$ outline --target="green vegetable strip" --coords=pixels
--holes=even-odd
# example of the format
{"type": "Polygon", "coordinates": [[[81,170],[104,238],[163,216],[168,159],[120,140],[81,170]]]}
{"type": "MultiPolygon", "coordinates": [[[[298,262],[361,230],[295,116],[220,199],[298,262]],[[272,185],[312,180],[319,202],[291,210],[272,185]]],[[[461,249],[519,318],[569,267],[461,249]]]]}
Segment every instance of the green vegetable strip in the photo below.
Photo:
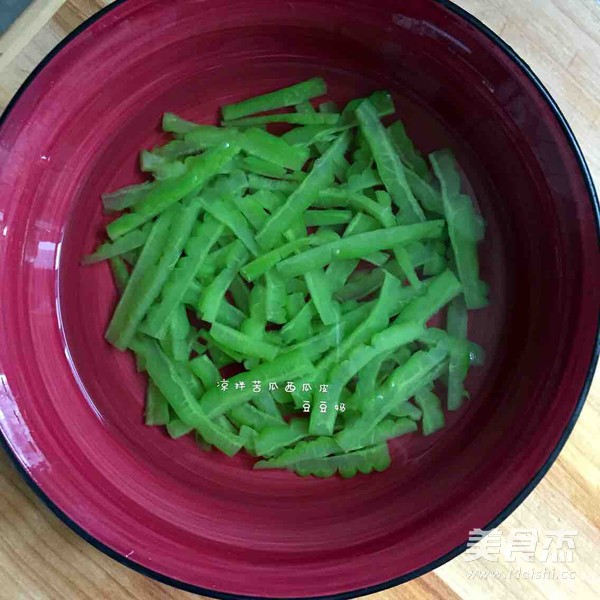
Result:
{"type": "MultiPolygon", "coordinates": [[[[357,175],[359,175],[366,169],[370,169],[374,164],[374,160],[369,147],[358,147],[353,154],[353,161],[347,173],[348,179],[357,175]]],[[[363,139],[362,133],[359,132],[363,139]]]]}
{"type": "Polygon", "coordinates": [[[145,182],[145,183],[133,185],[122,188],[110,193],[103,194],[101,195],[103,206],[106,211],[119,211],[130,207],[141,201],[155,184],[152,182],[145,182]]]}
{"type": "Polygon", "coordinates": [[[365,474],[375,471],[383,471],[389,467],[391,461],[387,444],[381,444],[373,447],[363,449],[353,452],[308,460],[300,461],[294,464],[292,468],[298,474],[302,476],[313,475],[319,477],[328,477],[338,472],[344,478],[354,477],[358,472],[365,474]]]}
{"type": "Polygon", "coordinates": [[[157,180],[176,177],[182,175],[186,169],[182,161],[166,158],[159,155],[146,151],[142,151],[140,158],[140,168],[142,172],[152,173],[157,180]]]}
{"type": "MultiPolygon", "coordinates": [[[[361,323],[332,350],[318,365],[318,376],[324,375],[337,361],[339,365],[330,374],[331,391],[325,394],[319,392],[315,394],[315,402],[325,404],[326,408],[324,412],[313,410],[310,417],[310,431],[312,435],[329,435],[333,433],[336,417],[334,407],[340,396],[342,389],[352,376],[373,358],[378,353],[369,347],[365,350],[360,346],[368,341],[374,333],[384,328],[387,324],[392,310],[392,301],[399,291],[400,283],[392,276],[386,273],[384,282],[379,297],[368,317],[361,323]],[[354,347],[359,354],[347,362],[339,363],[350,353],[354,347]]],[[[391,348],[382,348],[385,352],[391,348]]]]}
{"type": "Polygon", "coordinates": [[[286,291],[289,293],[301,292],[305,295],[309,294],[305,283],[303,279],[299,278],[290,278],[285,280],[286,286],[286,291]]]}
{"type": "Polygon", "coordinates": [[[265,308],[267,321],[278,324],[284,324],[286,321],[286,302],[287,296],[284,279],[273,269],[265,274],[265,308]]]}
{"type": "Polygon", "coordinates": [[[235,329],[239,328],[246,318],[246,314],[241,311],[227,301],[221,301],[215,321],[233,328],[235,329]]]}
{"type": "Polygon", "coordinates": [[[298,146],[307,146],[307,147],[320,142],[332,141],[337,135],[336,130],[330,125],[306,125],[304,126],[294,128],[283,134],[282,138],[291,145],[298,146]]]}
{"type": "Polygon", "coordinates": [[[356,272],[340,290],[335,293],[335,297],[340,301],[345,301],[353,299],[361,299],[379,289],[383,283],[384,279],[385,271],[381,269],[372,269],[374,270],[356,272]]]}
{"type": "MultiPolygon", "coordinates": [[[[250,317],[245,319],[241,324],[239,328],[244,335],[261,340],[265,338],[265,333],[266,321],[264,314],[263,308],[261,307],[262,314],[257,315],[255,310],[251,311],[251,313],[255,313],[250,317]]],[[[252,306],[255,308],[256,304],[252,306]]]]}
{"type": "Polygon", "coordinates": [[[299,186],[299,182],[287,180],[270,179],[270,178],[263,177],[250,173],[248,177],[249,188],[253,190],[263,191],[280,192],[285,194],[289,194],[295,191],[299,186]]]}
{"type": "MultiPolygon", "coordinates": [[[[390,317],[395,312],[395,303],[402,290],[400,282],[392,276],[386,273],[384,278],[384,282],[378,297],[367,317],[338,345],[337,352],[337,357],[344,357],[349,353],[352,348],[357,346],[366,342],[377,332],[386,327],[390,317]]],[[[330,360],[330,364],[335,361],[330,360]]],[[[320,363],[319,368],[323,367],[320,363]]]]}
{"type": "MultiPolygon", "coordinates": [[[[336,125],[307,125],[295,128],[285,133],[282,137],[289,143],[293,145],[303,145],[308,146],[322,142],[332,141],[339,133],[358,125],[355,113],[356,107],[365,99],[358,99],[350,102],[342,114],[341,122],[336,125]]],[[[393,113],[395,109],[392,99],[388,92],[382,91],[378,91],[370,96],[369,100],[375,108],[378,115],[382,117],[393,113]]],[[[361,165],[359,171],[369,166],[370,158],[366,163],[361,165]]]]}
{"type": "Polygon", "coordinates": [[[242,275],[249,281],[255,281],[261,276],[274,267],[280,261],[297,251],[308,246],[315,246],[338,238],[338,236],[329,232],[320,233],[306,237],[295,239],[258,257],[244,266],[241,270],[242,275]]]}
{"type": "Polygon", "coordinates": [[[463,296],[458,296],[449,304],[447,316],[447,333],[453,338],[451,342],[447,384],[448,394],[447,401],[449,410],[457,410],[462,405],[464,397],[469,396],[464,387],[464,382],[470,366],[470,347],[466,340],[467,330],[467,310],[463,296]]]}
{"type": "Polygon", "coordinates": [[[426,181],[409,169],[405,170],[407,181],[414,195],[423,207],[425,209],[432,213],[440,215],[444,215],[444,209],[441,195],[439,191],[426,181]]]}
{"type": "MultiPolygon", "coordinates": [[[[202,286],[198,280],[193,280],[186,291],[184,293],[181,299],[184,304],[191,307],[195,307],[199,301],[201,292],[202,286]]],[[[193,262],[187,257],[182,257],[178,263],[173,273],[184,269],[187,262],[188,264],[193,262]]],[[[174,283],[171,278],[163,288],[162,296],[165,297],[167,291],[167,287],[174,283]]],[[[148,318],[151,317],[149,313],[148,318]]],[[[151,309],[150,313],[154,309],[151,309]]]]}
{"type": "Polygon", "coordinates": [[[268,427],[281,426],[284,422],[281,417],[278,418],[270,414],[264,412],[249,404],[244,404],[232,409],[229,414],[229,418],[239,427],[244,425],[250,427],[256,431],[260,431],[268,427]]]}
{"type": "Polygon", "coordinates": [[[410,188],[406,179],[405,170],[392,145],[384,127],[381,123],[373,106],[368,102],[364,102],[356,110],[356,115],[359,121],[361,129],[367,140],[376,163],[378,172],[387,190],[400,210],[405,223],[412,223],[416,221],[425,221],[425,216],[410,188]]]}
{"type": "Polygon", "coordinates": [[[250,292],[250,315],[253,321],[256,321],[266,323],[265,287],[261,284],[255,284],[250,292]]]}
{"type": "Polygon", "coordinates": [[[339,320],[340,310],[338,303],[333,298],[332,291],[327,280],[325,272],[320,269],[316,269],[303,274],[314,305],[321,320],[325,325],[329,325],[339,320]]]}
{"type": "Polygon", "coordinates": [[[286,198],[281,192],[265,189],[260,189],[253,194],[246,196],[243,200],[250,199],[256,200],[266,211],[272,213],[284,204],[286,198]]]}
{"type": "Polygon", "coordinates": [[[257,454],[264,456],[270,455],[285,447],[295,443],[299,441],[308,435],[308,422],[304,419],[292,419],[289,424],[285,424],[274,426],[268,426],[259,431],[255,441],[255,446],[257,454]]]}
{"type": "Polygon", "coordinates": [[[445,424],[445,420],[441,405],[440,399],[432,392],[428,390],[420,390],[415,395],[415,401],[423,413],[422,421],[423,435],[430,435],[443,428],[445,424]]]}
{"type": "Polygon", "coordinates": [[[376,200],[383,208],[391,210],[391,199],[390,194],[386,192],[381,190],[375,191],[375,196],[376,200]]]}
{"type": "Polygon", "coordinates": [[[232,433],[237,434],[238,430],[236,426],[228,419],[226,415],[222,415],[216,419],[216,423],[223,427],[226,430],[232,433]]]}
{"type": "Polygon", "coordinates": [[[185,362],[177,362],[173,360],[165,354],[169,360],[172,367],[185,386],[186,386],[195,398],[200,398],[204,391],[204,389],[201,383],[194,375],[188,367],[187,360],[185,362]]]}
{"type": "Polygon", "coordinates": [[[365,170],[349,177],[348,179],[347,186],[348,192],[352,194],[360,192],[367,189],[382,185],[382,182],[377,173],[372,168],[365,168],[365,170]]]}
{"type": "Polygon", "coordinates": [[[307,149],[289,144],[283,139],[258,128],[249,128],[241,135],[240,142],[243,150],[249,154],[283,167],[294,170],[301,170],[308,158],[309,153],[307,149]]]}
{"type": "Polygon", "coordinates": [[[239,146],[233,145],[218,146],[209,150],[202,155],[189,158],[186,162],[186,172],[179,176],[166,180],[157,182],[140,202],[136,204],[132,213],[123,215],[108,225],[107,230],[109,237],[114,240],[135,229],[193,192],[198,193],[204,184],[212,177],[218,173],[221,168],[239,152],[239,146]]]}
{"type": "MultiPolygon", "coordinates": [[[[339,181],[345,181],[346,173],[350,166],[347,160],[343,156],[338,158],[334,165],[335,169],[335,178],[339,181]]],[[[326,102],[319,105],[319,112],[324,113],[337,113],[338,109],[336,104],[332,102],[326,102]]],[[[321,141],[315,140],[315,147],[319,154],[321,155],[325,153],[333,140],[327,140],[321,141]]],[[[314,112],[314,108],[310,104],[310,110],[307,109],[305,112],[314,112]]]]}
{"type": "MultiPolygon", "coordinates": [[[[144,151],[143,154],[149,154],[156,159],[175,160],[199,152],[200,150],[187,144],[181,139],[176,139],[162,146],[153,148],[152,151],[144,151]]],[[[144,159],[142,156],[141,163],[141,167],[144,171],[144,159]]]]}
{"type": "MultiPolygon", "coordinates": [[[[295,106],[296,111],[302,113],[311,113],[315,112],[315,110],[311,102],[307,100],[300,102],[295,106]]],[[[338,112],[336,111],[331,111],[334,112],[338,112]]]]}
{"type": "Polygon", "coordinates": [[[200,125],[183,119],[172,113],[168,112],[163,114],[162,125],[163,131],[178,134],[184,134],[194,130],[195,128],[200,127],[200,125]]]}
{"type": "Polygon", "coordinates": [[[181,303],[171,316],[165,337],[160,342],[163,349],[174,361],[185,361],[189,358],[190,348],[190,325],[187,316],[185,307],[181,303]]]}
{"type": "Polygon", "coordinates": [[[232,408],[252,399],[253,395],[251,382],[255,380],[280,382],[293,380],[298,377],[310,376],[315,367],[302,351],[290,351],[284,355],[280,355],[273,361],[269,363],[264,363],[252,370],[235,376],[229,379],[229,387],[226,392],[215,388],[208,390],[201,399],[200,405],[210,418],[223,414],[232,408]],[[246,384],[244,389],[235,389],[235,382],[242,382],[246,384]]]}
{"type": "Polygon", "coordinates": [[[226,454],[231,456],[238,452],[243,443],[239,437],[224,430],[209,420],[194,397],[168,359],[150,338],[135,338],[131,346],[135,352],[144,356],[148,373],[166,399],[178,418],[184,423],[194,429],[198,429],[204,440],[214,445],[226,454]]]}
{"type": "Polygon", "coordinates": [[[251,196],[246,196],[244,197],[238,196],[233,199],[233,201],[236,207],[244,216],[251,225],[254,230],[259,230],[265,223],[269,216],[258,200],[251,196]]]}
{"type": "Polygon", "coordinates": [[[487,305],[487,285],[479,279],[479,268],[477,252],[477,243],[483,238],[484,230],[483,220],[475,213],[471,200],[466,196],[460,194],[460,179],[451,151],[440,151],[431,154],[430,159],[435,173],[441,184],[445,216],[448,224],[448,230],[459,277],[463,286],[466,305],[468,309],[477,309],[487,305]]]}
{"type": "Polygon", "coordinates": [[[220,379],[220,372],[207,355],[200,355],[191,360],[189,364],[192,371],[202,382],[206,389],[210,389],[216,385],[220,379]]]}
{"type": "Polygon", "coordinates": [[[126,263],[132,267],[136,264],[138,259],[141,252],[141,249],[135,249],[121,255],[121,256],[126,263]]]}
{"type": "Polygon", "coordinates": [[[448,270],[436,277],[428,281],[424,293],[410,302],[401,312],[394,323],[401,323],[410,322],[423,324],[462,291],[462,286],[452,272],[448,270]]]}
{"type": "Polygon", "coordinates": [[[403,403],[399,406],[391,411],[390,414],[396,417],[407,418],[413,421],[417,421],[421,420],[423,414],[421,410],[409,402],[408,401],[403,403]]]}
{"type": "Polygon", "coordinates": [[[190,426],[177,419],[175,419],[166,424],[166,428],[169,435],[173,439],[178,439],[192,432],[194,428],[190,426]]]}
{"type": "Polygon", "coordinates": [[[145,420],[145,424],[149,426],[165,425],[169,423],[170,419],[169,410],[169,406],[165,398],[152,380],[149,380],[147,390],[146,399],[145,420]]]}
{"type": "Polygon", "coordinates": [[[342,205],[350,206],[371,216],[381,223],[382,227],[392,227],[396,225],[396,221],[390,209],[385,208],[375,201],[360,193],[351,193],[341,186],[340,189],[331,188],[320,192],[319,196],[321,200],[339,200],[342,205]]]}
{"type": "Polygon", "coordinates": [[[348,300],[343,302],[342,301],[341,308],[342,314],[346,314],[356,309],[361,306],[360,302],[356,300],[348,300]]]}
{"type": "Polygon", "coordinates": [[[261,255],[252,261],[248,263],[241,269],[241,273],[246,280],[251,282],[254,281],[277,265],[281,261],[296,251],[308,246],[315,242],[311,237],[316,238],[318,236],[310,236],[310,237],[302,238],[290,241],[266,253],[261,255]]]}
{"type": "Polygon", "coordinates": [[[264,390],[259,393],[256,396],[252,401],[253,403],[259,410],[277,418],[279,421],[283,421],[283,419],[280,411],[270,392],[266,390],[264,390]]]}
{"type": "Polygon", "coordinates": [[[340,119],[340,115],[336,114],[311,113],[280,113],[278,114],[242,118],[233,120],[226,120],[221,123],[227,127],[249,127],[275,123],[285,123],[299,125],[325,125],[332,126],[337,124],[340,119]]]}
{"type": "Polygon", "coordinates": [[[303,221],[305,226],[318,226],[337,225],[349,223],[352,219],[353,215],[351,211],[343,210],[307,210],[303,215],[303,221]]]}
{"type": "Polygon", "coordinates": [[[438,328],[432,327],[427,327],[420,339],[420,341],[429,346],[433,346],[437,344],[442,341],[449,343],[449,339],[447,333],[443,330],[438,328]]]}
{"type": "Polygon", "coordinates": [[[282,339],[286,345],[296,341],[300,341],[308,338],[312,333],[311,321],[315,313],[315,311],[313,303],[309,301],[291,318],[284,325],[281,331],[282,339]]]}
{"type": "Polygon", "coordinates": [[[279,179],[283,179],[287,177],[288,173],[286,169],[270,162],[254,156],[249,156],[239,160],[238,165],[244,170],[261,176],[279,179]]]}
{"type": "Polygon", "coordinates": [[[226,354],[226,353],[219,349],[211,339],[207,339],[207,351],[209,356],[217,368],[221,369],[226,366],[230,365],[236,362],[236,361],[226,354]]]}
{"type": "Polygon", "coordinates": [[[202,277],[206,275],[211,278],[214,276],[215,272],[223,269],[227,266],[230,253],[240,244],[239,240],[235,240],[228,243],[225,241],[225,232],[217,242],[221,247],[212,251],[207,257],[204,265],[200,268],[199,277],[202,277]]]}
{"type": "Polygon", "coordinates": [[[319,190],[331,184],[334,177],[334,164],[337,158],[344,155],[349,145],[349,136],[343,135],[334,143],[322,157],[316,160],[312,169],[307,177],[289,197],[283,206],[277,209],[258,234],[256,240],[263,249],[271,249],[277,243],[277,239],[290,227],[315,200],[319,190]]]}
{"type": "Polygon", "coordinates": [[[395,330],[394,345],[389,344],[383,349],[373,346],[356,346],[347,359],[333,368],[329,377],[330,384],[326,402],[328,410],[324,413],[314,411],[311,415],[311,435],[332,435],[337,413],[333,408],[340,399],[343,390],[346,385],[357,373],[374,359],[383,354],[387,354],[406,344],[416,340],[423,329],[416,325],[405,326],[403,331],[395,330]],[[312,415],[321,415],[313,421],[312,415]]]}
{"type": "Polygon", "coordinates": [[[234,206],[231,202],[226,199],[217,200],[215,199],[210,200],[202,199],[202,205],[205,211],[231,230],[253,255],[259,254],[259,249],[255,241],[252,231],[248,222],[245,218],[234,206]]]}
{"type": "Polygon", "coordinates": [[[244,356],[238,352],[218,342],[213,338],[209,335],[209,341],[211,345],[219,349],[223,353],[231,358],[233,362],[238,363],[242,363],[244,360],[244,356]]]}
{"type": "MultiPolygon", "coordinates": [[[[349,277],[354,271],[359,262],[358,260],[349,260],[345,261],[338,261],[331,264],[327,267],[326,272],[327,278],[330,283],[331,289],[335,292],[341,288],[349,277]]],[[[373,219],[362,213],[357,213],[346,228],[342,236],[346,238],[359,233],[363,233],[372,230],[377,229],[377,222],[373,219]]]]}
{"type": "Polygon", "coordinates": [[[325,81],[321,78],[316,77],[297,84],[262,95],[247,99],[238,103],[222,106],[222,116],[226,120],[238,119],[245,116],[277,109],[296,105],[311,99],[326,94],[327,88],[325,81]]]}
{"type": "MultiPolygon", "coordinates": [[[[185,243],[190,235],[200,210],[200,204],[197,198],[184,204],[174,215],[166,239],[169,243],[165,247],[161,257],[156,265],[148,269],[143,278],[136,283],[133,276],[137,269],[137,264],[126,289],[114,313],[106,333],[106,338],[117,347],[122,349],[126,348],[133,335],[149,309],[158,296],[171,271],[181,255],[185,243]]],[[[150,243],[151,235],[146,243],[150,243]]]]}
{"type": "Polygon", "coordinates": [[[238,139],[238,132],[234,129],[227,129],[210,126],[200,125],[195,125],[192,130],[182,135],[182,139],[173,140],[165,145],[159,147],[153,148],[151,154],[155,157],[171,160],[182,158],[194,154],[196,154],[211,147],[238,139]]]}
{"type": "Polygon", "coordinates": [[[413,263],[407,249],[403,246],[394,249],[394,255],[398,263],[405,275],[411,285],[416,288],[420,288],[422,284],[417,275],[414,268],[413,263]]]}
{"type": "Polygon", "coordinates": [[[448,307],[446,327],[448,335],[456,338],[463,339],[467,339],[468,318],[466,305],[462,296],[458,296],[451,301],[448,307]]]}
{"type": "Polygon", "coordinates": [[[221,144],[230,143],[238,140],[238,131],[232,128],[222,128],[213,126],[195,125],[190,131],[184,132],[183,140],[189,149],[192,149],[194,153],[203,150],[208,149],[221,144]]]}
{"type": "Polygon", "coordinates": [[[149,310],[145,325],[146,333],[155,337],[159,337],[164,329],[169,318],[177,306],[183,299],[186,292],[193,283],[201,264],[205,261],[208,254],[223,232],[224,226],[208,216],[203,223],[196,226],[195,231],[186,245],[187,258],[179,261],[181,268],[174,269],[164,287],[159,301],[149,310]]]}
{"type": "Polygon", "coordinates": [[[354,399],[356,404],[360,407],[370,400],[374,394],[377,383],[377,378],[380,372],[382,363],[389,358],[393,351],[379,354],[360,370],[358,375],[354,399]]]}
{"type": "Polygon", "coordinates": [[[106,242],[99,246],[95,252],[85,257],[82,261],[83,265],[91,264],[119,256],[139,247],[143,246],[150,232],[149,228],[146,227],[142,229],[132,231],[113,242],[106,242]]]}
{"type": "Polygon", "coordinates": [[[247,315],[249,314],[249,301],[250,291],[241,277],[238,274],[233,280],[229,289],[232,295],[234,304],[241,312],[247,315]]]}
{"type": "Polygon", "coordinates": [[[443,231],[444,221],[439,220],[416,224],[393,227],[355,235],[308,250],[280,262],[277,266],[278,270],[287,277],[294,277],[324,266],[334,261],[364,257],[378,250],[383,250],[393,248],[399,245],[421,240],[439,237],[443,231]]]}
{"type": "Polygon", "coordinates": [[[438,254],[434,246],[434,242],[416,242],[405,247],[409,255],[410,261],[413,267],[417,267],[425,265],[425,264],[438,254]]]}
{"type": "Polygon", "coordinates": [[[247,258],[248,254],[241,242],[238,241],[229,253],[229,266],[222,270],[209,286],[203,290],[198,309],[204,320],[212,323],[215,321],[225,295],[241,266],[247,258]]]}
{"type": "MultiPolygon", "coordinates": [[[[202,195],[208,200],[213,199],[217,200],[224,197],[230,199],[247,191],[249,184],[247,175],[242,171],[238,169],[233,169],[226,175],[217,176],[211,186],[205,189],[202,195]]],[[[230,163],[234,164],[235,160],[230,163]]]]}
{"type": "Polygon", "coordinates": [[[377,116],[382,117],[395,113],[395,108],[392,97],[389,92],[383,90],[379,90],[370,95],[368,98],[360,98],[352,100],[346,106],[342,114],[342,120],[346,123],[350,123],[355,125],[359,123],[357,119],[357,109],[367,100],[373,108],[377,116]]]}
{"type": "Polygon", "coordinates": [[[406,133],[403,123],[398,120],[388,127],[388,133],[394,148],[401,159],[405,164],[421,178],[425,179],[429,178],[429,170],[427,164],[420,154],[415,148],[413,143],[406,133]]]}
{"type": "Polygon", "coordinates": [[[309,330],[302,336],[302,340],[291,347],[291,351],[297,350],[304,352],[309,359],[316,360],[339,341],[341,324],[337,323],[330,326],[325,330],[311,337],[309,330]]]}
{"type": "Polygon", "coordinates": [[[305,305],[304,294],[300,292],[296,292],[287,295],[286,301],[286,314],[287,316],[286,323],[291,320],[302,310],[305,305]]]}
{"type": "Polygon", "coordinates": [[[443,254],[434,253],[434,254],[423,266],[423,271],[424,275],[428,277],[438,275],[442,273],[448,267],[447,262],[443,254]]]}
{"type": "Polygon", "coordinates": [[[218,323],[214,323],[210,330],[210,335],[213,340],[222,346],[247,356],[266,359],[270,361],[274,360],[279,351],[278,347],[269,343],[251,338],[236,330],[218,323]]]}
{"type": "Polygon", "coordinates": [[[427,352],[419,351],[410,357],[408,361],[396,369],[370,402],[366,403],[364,412],[358,419],[335,436],[337,443],[346,451],[361,447],[364,439],[394,408],[407,400],[418,390],[429,384],[437,367],[445,361],[448,352],[446,347],[440,345],[427,352]]]}
{"type": "Polygon", "coordinates": [[[117,343],[121,344],[122,331],[126,325],[130,315],[135,308],[139,298],[139,291],[147,288],[152,280],[156,265],[162,254],[169,233],[169,229],[176,211],[173,209],[162,214],[154,224],[143,248],[139,258],[132,272],[127,286],[124,291],[114,312],[108,329],[105,336],[113,345],[117,343]]]}
{"type": "MultiPolygon", "coordinates": [[[[338,105],[332,101],[321,102],[318,107],[318,111],[322,113],[338,113],[339,109],[338,105]]],[[[299,112],[303,112],[300,109],[299,112]]],[[[312,103],[311,105],[312,109],[312,103]]]]}
{"type": "Polygon", "coordinates": [[[321,458],[340,451],[340,449],[332,438],[328,437],[321,437],[311,441],[300,441],[292,447],[284,450],[273,458],[266,460],[261,460],[254,464],[254,469],[264,469],[285,468],[302,461],[321,458]]]}
{"type": "Polygon", "coordinates": [[[113,277],[116,286],[119,294],[123,293],[128,283],[130,276],[129,272],[127,268],[126,264],[122,258],[118,257],[114,257],[110,259],[110,264],[113,277]]]}

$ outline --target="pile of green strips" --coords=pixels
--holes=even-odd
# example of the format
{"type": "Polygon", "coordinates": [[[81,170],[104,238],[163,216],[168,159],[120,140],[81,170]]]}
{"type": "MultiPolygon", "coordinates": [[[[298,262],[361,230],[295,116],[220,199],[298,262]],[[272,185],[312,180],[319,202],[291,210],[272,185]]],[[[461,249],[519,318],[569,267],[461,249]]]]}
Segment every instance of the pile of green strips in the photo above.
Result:
{"type": "Polygon", "coordinates": [[[334,103],[313,101],[327,93],[325,82],[317,78],[222,108],[222,126],[199,125],[165,113],[162,129],[174,135],[169,143],[142,153],[141,166],[154,180],[102,196],[105,210],[123,213],[107,226],[108,238],[85,263],[109,259],[121,295],[105,336],[117,349],[134,351],[139,369],[149,373],[146,414],[147,425],[165,425],[172,438],[194,432],[200,448],[214,447],[231,456],[243,449],[257,458],[256,469],[283,468],[305,475],[348,477],[386,468],[390,462],[387,440],[421,429],[426,436],[444,426],[444,409],[433,385],[441,381],[449,410],[457,410],[467,395],[463,384],[470,365],[480,357],[480,348],[467,340],[467,310],[486,306],[486,286],[479,278],[477,247],[485,229],[468,196],[461,193],[460,178],[451,151],[432,152],[428,163],[415,149],[400,120],[384,127],[381,118],[395,113],[391,96],[385,91],[349,102],[341,112],[334,103]],[[427,321],[447,306],[445,328],[427,327],[427,321]],[[225,384],[221,370],[230,364],[244,367],[225,384]],[[268,133],[269,124],[283,124],[283,135],[268,133]]]}

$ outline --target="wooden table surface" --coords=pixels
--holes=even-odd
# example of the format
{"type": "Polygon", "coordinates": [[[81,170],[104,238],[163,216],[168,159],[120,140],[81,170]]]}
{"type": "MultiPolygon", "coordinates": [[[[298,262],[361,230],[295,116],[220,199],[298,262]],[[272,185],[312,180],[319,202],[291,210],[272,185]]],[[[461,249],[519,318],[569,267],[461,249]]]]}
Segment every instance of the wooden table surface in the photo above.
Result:
{"type": "MultiPolygon", "coordinates": [[[[597,376],[580,419],[560,456],[540,485],[499,529],[506,535],[516,528],[537,528],[541,537],[551,530],[578,530],[574,560],[570,565],[547,564],[537,553],[533,563],[479,560],[468,563],[462,555],[431,573],[402,586],[369,597],[373,600],[390,600],[404,598],[503,598],[597,599],[600,586],[600,501],[598,490],[600,475],[600,376],[597,376]],[[564,579],[533,578],[517,577],[519,567],[539,569],[558,567],[571,573],[564,579]],[[484,573],[473,578],[474,568],[484,573]]],[[[0,450],[0,598],[70,599],[75,598],[145,599],[194,597],[149,579],[121,565],[90,546],[59,521],[27,487],[0,450]]],[[[458,4],[473,13],[505,39],[532,67],[559,103],[580,142],[596,182],[600,182],[600,0],[457,0],[458,4]]],[[[33,68],[70,31],[112,0],[36,0],[0,40],[0,107],[1,111],[33,68]]]]}

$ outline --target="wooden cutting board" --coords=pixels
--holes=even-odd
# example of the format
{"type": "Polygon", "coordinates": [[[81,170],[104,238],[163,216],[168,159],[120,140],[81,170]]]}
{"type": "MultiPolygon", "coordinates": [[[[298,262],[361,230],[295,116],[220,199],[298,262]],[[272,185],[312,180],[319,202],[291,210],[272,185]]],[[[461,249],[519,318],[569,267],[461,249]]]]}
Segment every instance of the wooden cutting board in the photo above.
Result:
{"type": "MultiPolygon", "coordinates": [[[[575,598],[581,600],[597,598],[600,587],[600,499],[598,495],[600,476],[600,376],[596,378],[581,417],[561,455],[542,482],[500,529],[505,538],[519,528],[538,530],[541,541],[553,530],[577,530],[573,563],[544,562],[540,551],[533,562],[479,559],[469,563],[463,555],[413,582],[369,597],[376,600],[444,598],[492,599],[575,598]],[[539,576],[525,577],[531,570],[537,571],[539,576]]],[[[0,598],[72,599],[76,598],[145,599],[194,597],[149,579],[113,561],[82,540],[58,520],[26,486],[0,450],[0,598]]],[[[474,14],[505,39],[528,62],[559,103],[580,142],[596,181],[600,183],[600,2],[596,0],[457,0],[458,4],[474,14]]],[[[35,0],[0,40],[0,111],[4,108],[32,69],[69,32],[112,0],[35,0]]]]}

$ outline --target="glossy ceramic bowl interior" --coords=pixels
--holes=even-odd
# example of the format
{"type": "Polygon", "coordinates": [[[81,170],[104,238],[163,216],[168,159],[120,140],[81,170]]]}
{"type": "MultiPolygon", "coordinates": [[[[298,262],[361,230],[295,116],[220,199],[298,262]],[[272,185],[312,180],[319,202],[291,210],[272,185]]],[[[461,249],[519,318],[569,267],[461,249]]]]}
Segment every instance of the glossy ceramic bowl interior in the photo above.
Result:
{"type": "Polygon", "coordinates": [[[599,261],[591,185],[567,128],[530,76],[487,34],[453,10],[434,1],[276,0],[130,0],[118,3],[72,38],[30,81],[8,113],[0,133],[0,284],[2,291],[0,350],[0,429],[25,474],[60,515],[100,547],[126,563],[169,582],[204,593],[277,597],[355,595],[410,578],[459,552],[471,529],[497,522],[519,502],[546,469],[575,421],[592,358],[597,318],[599,261]],[[469,335],[485,347],[488,362],[468,379],[473,399],[434,437],[408,436],[392,444],[393,466],[386,472],[347,480],[300,478],[286,472],[252,472],[250,458],[199,452],[190,438],[172,442],[161,430],[142,425],[144,379],[134,371],[132,358],[106,345],[102,336],[116,297],[107,264],[81,268],[79,258],[93,248],[102,232],[100,193],[142,180],[137,169],[137,151],[164,139],[157,125],[166,109],[202,122],[214,122],[219,105],[317,75],[327,78],[333,100],[341,101],[382,88],[392,90],[400,115],[419,148],[426,152],[442,147],[453,147],[489,228],[481,252],[484,278],[490,283],[492,304],[472,317],[469,335]]]}

